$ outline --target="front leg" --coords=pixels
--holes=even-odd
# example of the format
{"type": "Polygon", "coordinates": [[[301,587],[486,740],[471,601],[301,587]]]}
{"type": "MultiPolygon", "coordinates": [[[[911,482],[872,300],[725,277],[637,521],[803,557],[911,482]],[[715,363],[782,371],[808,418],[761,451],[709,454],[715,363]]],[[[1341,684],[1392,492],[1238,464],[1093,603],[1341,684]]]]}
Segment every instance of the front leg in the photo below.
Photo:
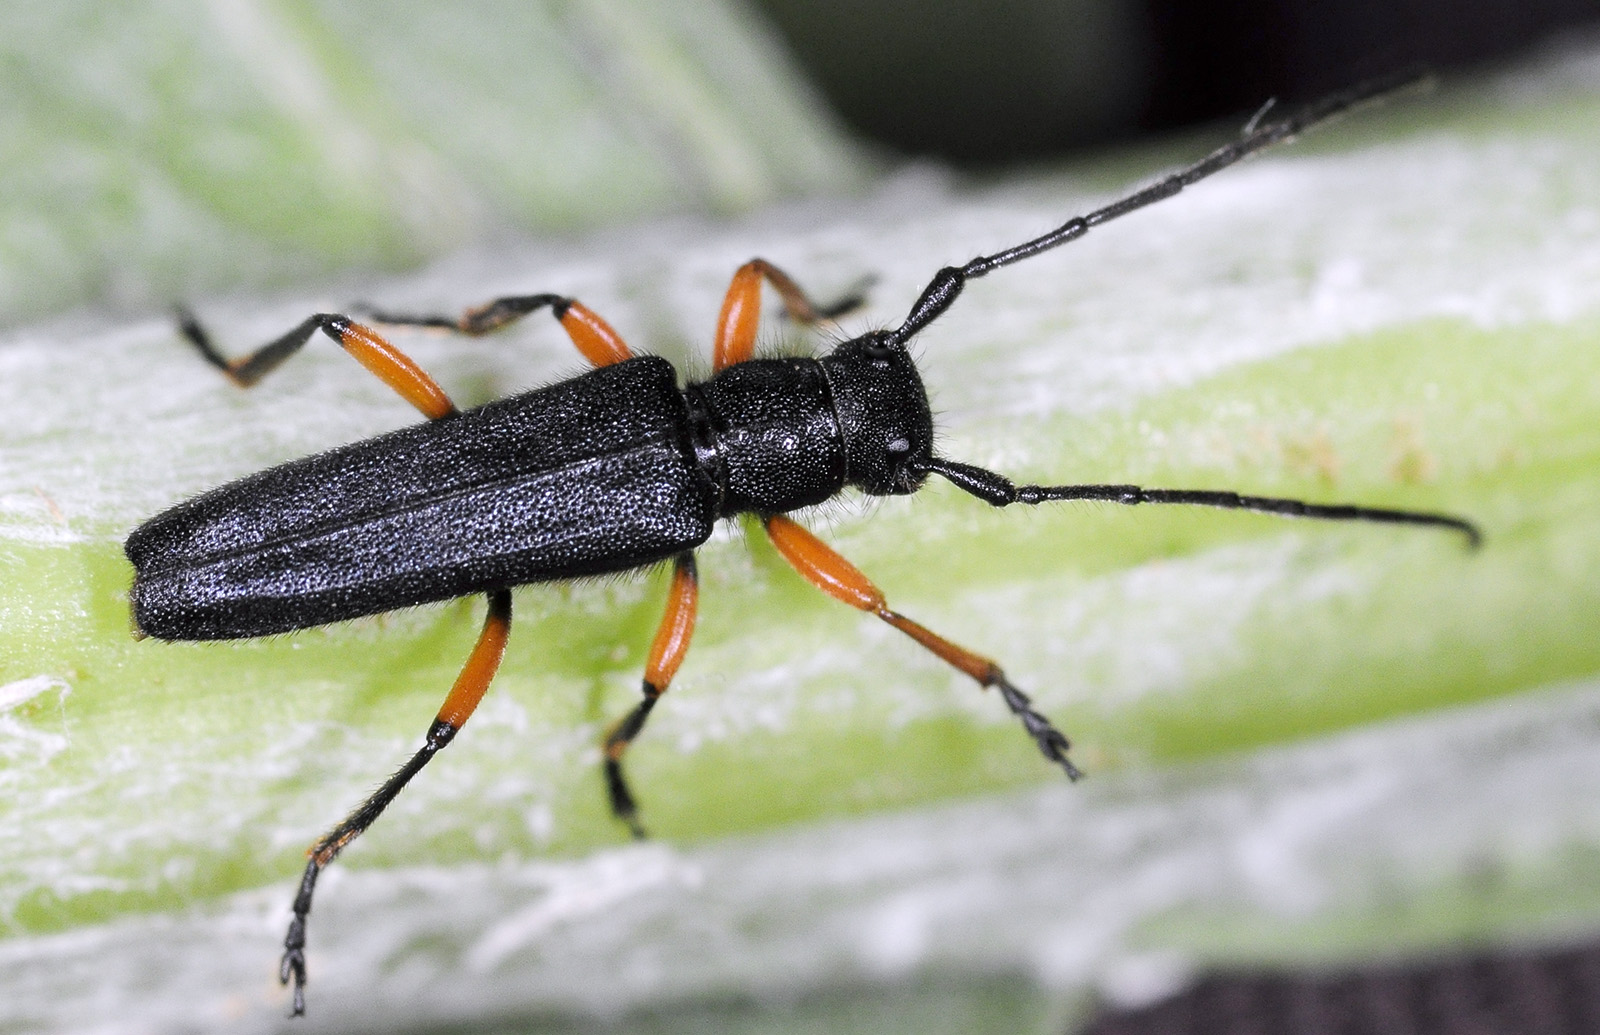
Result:
{"type": "Polygon", "coordinates": [[[996,688],[1011,711],[1017,716],[1044,756],[1061,767],[1069,778],[1076,781],[1084,774],[1066,757],[1071,743],[1044,715],[1033,709],[1030,697],[1011,683],[998,663],[955,644],[888,607],[883,592],[851,563],[792,520],[777,514],[765,519],[766,531],[773,545],[793,568],[819,589],[850,606],[872,614],[902,632],[948,664],[977,681],[984,688],[996,688]]]}
{"type": "Polygon", "coordinates": [[[756,257],[737,270],[726,293],[719,316],[713,347],[713,370],[718,372],[750,359],[754,352],[761,308],[761,285],[764,280],[778,292],[786,314],[797,323],[810,326],[835,319],[860,306],[864,300],[860,292],[854,292],[828,306],[817,305],[785,271],[762,259],[756,257]]]}

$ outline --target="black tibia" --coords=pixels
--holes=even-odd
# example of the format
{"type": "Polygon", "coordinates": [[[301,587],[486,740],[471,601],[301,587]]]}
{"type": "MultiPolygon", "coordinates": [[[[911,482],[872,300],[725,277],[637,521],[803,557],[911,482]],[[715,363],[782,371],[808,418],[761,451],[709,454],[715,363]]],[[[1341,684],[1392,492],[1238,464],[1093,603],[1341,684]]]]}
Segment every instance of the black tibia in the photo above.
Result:
{"type": "Polygon", "coordinates": [[[318,876],[348,844],[368,828],[414,776],[444,747],[454,738],[456,728],[436,720],[428,733],[426,743],[409,761],[348,817],[312,846],[293,909],[293,916],[284,941],[285,950],[280,965],[280,982],[293,982],[293,1015],[302,1015],[305,1009],[304,988],[306,981],[306,925],[318,876]]]}
{"type": "Polygon", "coordinates": [[[1132,194],[1085,215],[1073,218],[1050,232],[993,255],[976,257],[961,267],[940,268],[912,308],[904,324],[888,334],[896,345],[907,341],[944,312],[961,292],[966,281],[1072,241],[1099,225],[1179,193],[1183,189],[1263,149],[1290,139],[1314,125],[1338,116],[1363,103],[1419,81],[1422,77],[1412,70],[1402,74],[1371,80],[1330,96],[1295,113],[1279,119],[1264,122],[1265,108],[1248,122],[1239,138],[1193,163],[1132,194]]]}
{"type": "Polygon", "coordinates": [[[336,342],[340,342],[349,322],[345,317],[331,314],[316,314],[307,318],[287,333],[246,355],[232,360],[223,357],[216,348],[209,334],[190,310],[181,307],[176,311],[180,331],[197,349],[205,359],[241,387],[251,387],[305,345],[314,332],[320,329],[336,342]]]}
{"type": "Polygon", "coordinates": [[[642,730],[662,691],[645,680],[643,687],[643,698],[613,730],[607,737],[604,748],[606,754],[604,769],[609,802],[613,814],[628,827],[634,839],[645,840],[647,833],[638,817],[637,803],[631,791],[621,765],[622,752],[642,730]]]}
{"type": "Polygon", "coordinates": [[[503,297],[467,310],[458,318],[439,315],[413,315],[390,312],[362,304],[354,308],[376,322],[395,325],[417,326],[447,329],[474,336],[487,334],[543,308],[550,308],[554,317],[559,320],[565,315],[574,300],[557,294],[542,293],[532,295],[503,297]]]}
{"type": "Polygon", "coordinates": [[[1336,504],[1316,504],[1295,499],[1242,495],[1231,491],[1152,489],[1123,484],[1064,485],[1060,486],[1016,485],[1002,475],[975,466],[937,458],[928,464],[927,471],[940,475],[967,492],[997,507],[1018,503],[1035,505],[1046,502],[1077,500],[1112,502],[1126,505],[1149,504],[1197,505],[1324,520],[1351,521],[1443,527],[1464,534],[1469,547],[1475,549],[1482,543],[1482,532],[1470,521],[1448,514],[1336,504]]]}

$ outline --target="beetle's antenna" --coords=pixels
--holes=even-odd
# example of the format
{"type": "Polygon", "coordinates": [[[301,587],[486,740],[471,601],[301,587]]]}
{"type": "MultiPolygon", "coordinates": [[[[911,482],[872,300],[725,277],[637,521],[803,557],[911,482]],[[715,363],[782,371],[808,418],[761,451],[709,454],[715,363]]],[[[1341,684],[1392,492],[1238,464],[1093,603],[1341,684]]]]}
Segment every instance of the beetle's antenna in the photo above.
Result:
{"type": "Polygon", "coordinates": [[[1295,499],[1243,495],[1229,491],[1177,489],[1151,489],[1129,484],[1093,484],[1052,486],[1016,485],[1001,474],[964,463],[936,458],[926,463],[926,472],[938,474],[964,491],[998,507],[1019,503],[1033,505],[1047,502],[1077,500],[1112,502],[1126,505],[1151,504],[1197,505],[1324,520],[1356,521],[1441,527],[1462,533],[1470,550],[1480,547],[1483,535],[1475,524],[1464,518],[1442,513],[1366,507],[1344,504],[1318,504],[1295,499]]]}
{"type": "Polygon", "coordinates": [[[918,299],[902,326],[886,334],[890,345],[902,345],[938,317],[951,305],[969,280],[1075,240],[1097,226],[1177,194],[1181,190],[1268,147],[1290,139],[1309,128],[1332,119],[1364,103],[1422,81],[1427,77],[1414,69],[1402,73],[1373,79],[1325,98],[1283,118],[1262,122],[1268,111],[1265,107],[1249,120],[1240,137],[1195,162],[1146,187],[1083,216],[1077,216],[1048,233],[993,255],[976,257],[961,267],[941,268],[918,299]]]}

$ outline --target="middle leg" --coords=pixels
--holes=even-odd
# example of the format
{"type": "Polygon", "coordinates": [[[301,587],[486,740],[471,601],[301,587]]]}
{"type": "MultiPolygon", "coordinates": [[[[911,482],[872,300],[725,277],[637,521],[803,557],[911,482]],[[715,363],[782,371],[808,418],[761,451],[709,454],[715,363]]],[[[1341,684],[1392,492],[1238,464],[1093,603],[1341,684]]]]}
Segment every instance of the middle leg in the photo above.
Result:
{"type": "Polygon", "coordinates": [[[448,330],[471,336],[486,335],[541,309],[549,308],[585,359],[598,368],[632,358],[633,353],[622,338],[605,320],[573,298],[546,293],[520,296],[506,296],[467,310],[458,319],[445,316],[401,314],[362,306],[362,311],[375,322],[394,325],[427,327],[448,330]]]}
{"type": "Polygon", "coordinates": [[[638,817],[637,805],[620,766],[624,752],[642,730],[656,703],[666,690],[687,652],[696,620],[698,592],[697,573],[693,552],[683,552],[676,557],[667,608],[650,650],[642,685],[642,699],[627,715],[610,729],[604,741],[604,769],[610,805],[614,815],[627,825],[636,839],[644,839],[647,835],[638,817]]]}

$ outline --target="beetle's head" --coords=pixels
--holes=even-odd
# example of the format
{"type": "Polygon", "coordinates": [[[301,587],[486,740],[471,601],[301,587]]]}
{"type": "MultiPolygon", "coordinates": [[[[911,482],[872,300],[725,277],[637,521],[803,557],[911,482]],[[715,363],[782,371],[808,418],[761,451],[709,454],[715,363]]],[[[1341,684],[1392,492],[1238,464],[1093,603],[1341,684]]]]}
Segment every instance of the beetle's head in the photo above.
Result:
{"type": "Polygon", "coordinates": [[[916,492],[927,476],[933,441],[931,414],[922,381],[906,348],[888,332],[878,331],[847,341],[821,359],[829,378],[846,445],[848,483],[874,495],[901,495],[916,492]]]}

